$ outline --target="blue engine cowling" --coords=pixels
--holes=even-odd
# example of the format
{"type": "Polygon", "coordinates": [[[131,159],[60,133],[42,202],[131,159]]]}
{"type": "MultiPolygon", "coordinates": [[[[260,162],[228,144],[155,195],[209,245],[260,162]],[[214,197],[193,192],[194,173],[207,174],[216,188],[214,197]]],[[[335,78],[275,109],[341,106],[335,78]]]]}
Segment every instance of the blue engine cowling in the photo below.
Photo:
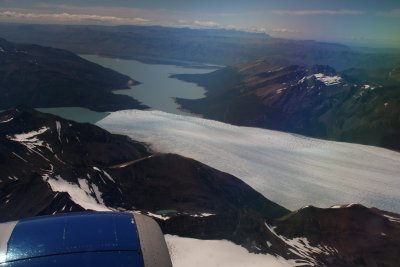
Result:
{"type": "Polygon", "coordinates": [[[89,212],[85,213],[74,213],[37,217],[0,224],[0,267],[10,267],[31,266],[35,267],[54,266],[61,266],[86,267],[90,266],[101,267],[123,267],[127,266],[134,267],[172,267],[170,258],[163,234],[157,223],[152,219],[146,216],[138,214],[107,212],[89,212]]]}

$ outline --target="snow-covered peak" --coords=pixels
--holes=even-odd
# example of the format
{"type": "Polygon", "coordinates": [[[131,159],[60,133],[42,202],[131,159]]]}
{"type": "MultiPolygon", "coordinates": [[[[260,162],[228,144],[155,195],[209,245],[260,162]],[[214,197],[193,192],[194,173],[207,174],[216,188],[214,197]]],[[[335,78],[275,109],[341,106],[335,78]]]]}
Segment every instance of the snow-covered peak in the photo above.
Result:
{"type": "Polygon", "coordinates": [[[360,88],[368,90],[373,90],[377,88],[377,87],[381,87],[380,86],[372,84],[365,84],[360,88]]]}
{"type": "Polygon", "coordinates": [[[328,86],[331,85],[340,84],[342,80],[342,78],[341,77],[336,75],[334,76],[329,76],[322,73],[312,75],[318,80],[321,81],[326,85],[328,86]]]}
{"type": "Polygon", "coordinates": [[[341,83],[343,79],[340,76],[336,75],[332,76],[326,75],[322,73],[319,73],[304,77],[300,80],[299,80],[298,84],[300,84],[313,77],[315,77],[315,79],[320,81],[324,83],[327,86],[336,85],[341,83]]]}

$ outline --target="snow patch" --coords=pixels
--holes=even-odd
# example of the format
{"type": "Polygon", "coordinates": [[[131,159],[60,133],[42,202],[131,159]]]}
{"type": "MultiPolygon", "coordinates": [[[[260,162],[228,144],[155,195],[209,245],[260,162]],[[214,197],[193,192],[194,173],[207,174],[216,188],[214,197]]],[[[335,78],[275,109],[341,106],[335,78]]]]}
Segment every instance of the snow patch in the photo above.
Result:
{"type": "Polygon", "coordinates": [[[53,178],[46,174],[47,175],[43,175],[43,179],[50,185],[51,189],[55,192],[65,192],[69,194],[73,202],[79,205],[83,208],[87,210],[104,211],[111,211],[111,209],[105,206],[100,193],[96,185],[90,185],[84,179],[78,179],[79,185],[71,183],[63,179],[58,175],[53,178]],[[96,199],[91,196],[90,192],[95,191],[96,199]],[[90,191],[90,186],[94,189],[90,191]]]}
{"type": "Polygon", "coordinates": [[[104,202],[102,198],[102,194],[97,186],[98,185],[92,184],[91,185],[92,189],[96,197],[97,202],[102,205],[104,205],[104,202]]]}
{"type": "Polygon", "coordinates": [[[322,82],[326,85],[328,86],[333,85],[340,84],[342,80],[343,79],[339,76],[328,76],[322,73],[317,73],[319,74],[314,74],[314,77],[318,80],[322,82]]]}
{"type": "Polygon", "coordinates": [[[367,89],[372,90],[376,89],[376,86],[370,85],[371,84],[366,84],[361,87],[363,89],[367,89]]]}
{"type": "Polygon", "coordinates": [[[147,211],[147,214],[145,215],[162,220],[165,220],[163,221],[170,219],[170,217],[168,216],[161,215],[153,213],[147,211]]]}
{"type": "Polygon", "coordinates": [[[276,94],[280,94],[285,90],[288,88],[281,88],[276,90],[276,94]]]}
{"type": "Polygon", "coordinates": [[[39,139],[38,140],[38,136],[44,133],[50,129],[47,127],[42,127],[36,131],[32,131],[27,133],[16,134],[12,136],[7,136],[8,139],[13,141],[18,142],[23,145],[31,152],[36,154],[40,156],[47,161],[50,162],[50,160],[45,157],[40,150],[41,146],[43,149],[43,147],[47,149],[51,152],[53,153],[53,151],[49,144],[39,139]]]}
{"type": "Polygon", "coordinates": [[[0,121],[1,124],[10,122],[15,118],[11,117],[7,119],[6,120],[0,121]]]}
{"type": "Polygon", "coordinates": [[[392,222],[400,223],[400,218],[387,215],[383,215],[390,220],[392,222]]]}
{"type": "Polygon", "coordinates": [[[89,187],[88,181],[85,179],[78,179],[79,187],[87,193],[90,194],[91,192],[91,191],[89,187]]]}
{"type": "Polygon", "coordinates": [[[14,152],[12,152],[13,155],[18,158],[27,163],[28,161],[23,158],[16,153],[14,152]]]}
{"type": "Polygon", "coordinates": [[[267,254],[259,254],[249,253],[246,249],[227,240],[202,240],[191,238],[185,238],[177,236],[165,235],[166,242],[170,253],[172,262],[174,267],[227,267],[262,267],[266,266],[271,267],[285,267],[294,266],[294,261],[288,261],[282,258],[267,254]]]}
{"type": "Polygon", "coordinates": [[[95,167],[93,167],[93,169],[99,172],[101,172],[101,170],[99,168],[95,167]]]}
{"type": "Polygon", "coordinates": [[[304,83],[309,77],[312,77],[310,76],[306,77],[308,76],[303,77],[300,81],[299,79],[298,84],[304,83]]]}
{"type": "Polygon", "coordinates": [[[107,172],[96,167],[93,167],[93,169],[104,174],[108,179],[114,183],[115,183],[115,181],[107,172]]]}
{"type": "Polygon", "coordinates": [[[275,228],[270,226],[265,222],[265,226],[277,237],[284,242],[290,247],[289,251],[300,258],[298,260],[306,261],[308,265],[315,266],[320,266],[321,264],[312,256],[316,254],[321,255],[321,254],[328,255],[337,254],[337,249],[324,245],[312,246],[307,238],[302,237],[292,238],[294,239],[289,239],[281,235],[279,235],[275,232],[275,228]]]}
{"type": "Polygon", "coordinates": [[[58,138],[61,144],[62,141],[61,140],[61,123],[58,121],[56,121],[56,129],[58,134],[58,138]]]}
{"type": "Polygon", "coordinates": [[[202,213],[198,214],[192,214],[189,216],[194,217],[205,217],[214,216],[217,214],[209,213],[202,213]]]}
{"type": "Polygon", "coordinates": [[[114,183],[115,183],[115,181],[106,171],[102,170],[102,171],[107,178],[114,183]]]}
{"type": "Polygon", "coordinates": [[[50,129],[47,127],[43,127],[36,131],[27,132],[27,133],[16,134],[12,136],[7,136],[7,138],[13,141],[18,142],[24,145],[30,149],[34,149],[38,146],[44,146],[44,142],[38,139],[37,136],[42,134],[46,132],[46,131],[50,129]]]}
{"type": "Polygon", "coordinates": [[[67,164],[59,158],[57,154],[55,154],[54,156],[60,163],[67,164]]]}

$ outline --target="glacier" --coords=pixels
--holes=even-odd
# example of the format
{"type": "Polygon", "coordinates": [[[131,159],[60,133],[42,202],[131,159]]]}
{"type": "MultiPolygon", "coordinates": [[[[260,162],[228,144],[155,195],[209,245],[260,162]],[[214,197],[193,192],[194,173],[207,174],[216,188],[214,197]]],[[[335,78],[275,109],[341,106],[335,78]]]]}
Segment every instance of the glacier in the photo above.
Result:
{"type": "Polygon", "coordinates": [[[400,213],[400,153],[377,147],[315,139],[293,134],[257,128],[241,127],[195,117],[178,115],[157,111],[125,110],[111,113],[96,124],[114,133],[127,135],[135,140],[149,144],[156,152],[173,153],[192,158],[219,170],[232,174],[241,179],[269,199],[292,210],[308,205],[327,207],[339,204],[358,203],[400,213]]]}

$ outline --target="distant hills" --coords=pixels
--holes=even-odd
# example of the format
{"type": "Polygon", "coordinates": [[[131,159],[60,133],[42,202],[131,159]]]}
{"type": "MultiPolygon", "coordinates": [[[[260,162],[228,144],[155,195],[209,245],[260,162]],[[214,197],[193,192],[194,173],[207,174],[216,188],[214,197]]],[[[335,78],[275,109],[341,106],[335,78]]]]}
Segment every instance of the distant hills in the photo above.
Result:
{"type": "Polygon", "coordinates": [[[138,83],[131,78],[83,59],[69,51],[35,45],[12,43],[0,38],[0,110],[22,105],[32,107],[86,107],[98,111],[110,111],[131,108],[137,108],[141,109],[147,108],[131,97],[113,94],[112,90],[125,88],[138,83]]]}
{"type": "Polygon", "coordinates": [[[294,65],[284,67],[261,60],[225,68],[208,74],[198,75],[177,75],[173,77],[197,83],[207,89],[206,98],[196,100],[178,99],[177,102],[185,109],[209,118],[240,125],[253,126],[295,133],[320,138],[379,146],[399,150],[400,144],[398,137],[400,133],[400,85],[397,80],[398,72],[396,68],[380,72],[349,70],[343,73],[338,73],[332,68],[328,66],[316,65],[309,67],[294,65]],[[371,82],[377,78],[381,83],[371,82]]]}
{"type": "Polygon", "coordinates": [[[146,145],[122,136],[112,134],[94,125],[77,123],[29,109],[13,109],[0,114],[0,221],[15,220],[31,216],[87,210],[109,210],[129,212],[139,212],[151,216],[157,220],[165,233],[201,239],[227,239],[243,246],[251,252],[272,254],[305,266],[397,266],[400,246],[400,215],[352,204],[322,209],[309,206],[292,212],[267,199],[236,177],[219,171],[194,160],[174,154],[161,154],[150,150],[146,145]]]}
{"type": "Polygon", "coordinates": [[[231,30],[174,28],[155,26],[96,26],[0,24],[0,36],[15,42],[31,43],[65,49],[78,54],[93,54],[152,62],[180,64],[203,63],[209,63],[221,65],[232,65],[251,61],[263,58],[274,64],[283,65],[313,65],[318,64],[329,65],[338,70],[342,70],[350,68],[364,68],[368,69],[389,68],[400,62],[400,51],[387,51],[368,49],[358,49],[339,44],[320,42],[309,40],[295,40],[275,38],[262,33],[251,33],[231,30]]]}

